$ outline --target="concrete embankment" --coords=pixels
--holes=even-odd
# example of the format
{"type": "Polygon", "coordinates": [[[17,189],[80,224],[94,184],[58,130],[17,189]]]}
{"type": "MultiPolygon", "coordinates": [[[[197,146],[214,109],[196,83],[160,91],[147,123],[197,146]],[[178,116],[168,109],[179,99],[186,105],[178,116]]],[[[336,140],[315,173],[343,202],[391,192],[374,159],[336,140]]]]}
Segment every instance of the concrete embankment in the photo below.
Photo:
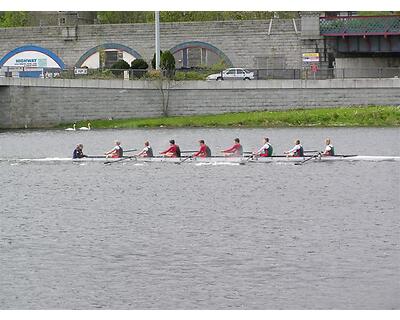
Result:
{"type": "Polygon", "coordinates": [[[89,80],[32,79],[0,78],[0,128],[46,127],[73,121],[95,119],[149,117],[162,116],[163,106],[168,99],[168,114],[175,115],[215,114],[230,112],[303,108],[346,106],[389,105],[400,105],[400,79],[351,79],[305,80],[226,81],[218,82],[194,81],[171,82],[169,89],[160,90],[161,83],[157,81],[89,80]]]}

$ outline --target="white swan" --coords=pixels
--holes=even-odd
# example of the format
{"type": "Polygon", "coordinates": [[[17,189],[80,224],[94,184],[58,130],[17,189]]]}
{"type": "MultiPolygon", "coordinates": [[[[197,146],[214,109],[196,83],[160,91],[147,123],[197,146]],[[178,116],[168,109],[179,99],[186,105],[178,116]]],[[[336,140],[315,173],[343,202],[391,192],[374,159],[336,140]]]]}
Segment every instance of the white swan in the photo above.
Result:
{"type": "Polygon", "coordinates": [[[72,128],[66,128],[65,131],[75,131],[76,129],[76,124],[74,123],[72,128]]]}
{"type": "Polygon", "coordinates": [[[81,130],[86,131],[91,130],[91,126],[90,121],[87,126],[88,127],[80,127],[79,130],[81,130]]]}

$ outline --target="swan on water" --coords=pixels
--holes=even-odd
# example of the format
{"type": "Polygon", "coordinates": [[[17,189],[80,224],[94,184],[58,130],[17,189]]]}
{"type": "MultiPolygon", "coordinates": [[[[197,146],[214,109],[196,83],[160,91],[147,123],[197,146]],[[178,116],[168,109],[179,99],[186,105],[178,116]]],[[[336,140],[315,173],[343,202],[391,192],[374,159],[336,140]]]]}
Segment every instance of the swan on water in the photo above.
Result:
{"type": "Polygon", "coordinates": [[[88,131],[86,130],[91,130],[91,126],[90,122],[88,122],[87,127],[80,127],[79,130],[88,131]]]}
{"type": "Polygon", "coordinates": [[[64,130],[69,131],[75,131],[76,129],[76,124],[74,123],[72,128],[67,128],[64,130]]]}

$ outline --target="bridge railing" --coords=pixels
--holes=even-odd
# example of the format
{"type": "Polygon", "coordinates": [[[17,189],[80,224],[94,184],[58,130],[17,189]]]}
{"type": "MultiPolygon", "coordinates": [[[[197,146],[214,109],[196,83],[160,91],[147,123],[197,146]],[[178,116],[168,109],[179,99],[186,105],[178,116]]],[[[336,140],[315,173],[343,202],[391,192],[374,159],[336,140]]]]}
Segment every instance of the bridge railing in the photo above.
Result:
{"type": "Polygon", "coordinates": [[[363,78],[391,78],[400,77],[400,67],[394,67],[392,68],[322,68],[314,71],[308,68],[296,69],[251,69],[254,73],[255,79],[261,80],[274,79],[314,79],[316,80],[328,79],[363,78]]]}
{"type": "Polygon", "coordinates": [[[400,35],[400,15],[392,15],[388,16],[357,16],[335,17],[320,17],[320,34],[326,36],[355,36],[378,35],[400,35]]]}
{"type": "MultiPolygon", "coordinates": [[[[247,69],[254,73],[254,80],[284,79],[291,80],[297,79],[310,80],[360,78],[400,78],[400,67],[386,67],[376,68],[319,68],[313,69],[309,68],[287,69],[247,69]]],[[[7,77],[22,78],[26,77],[43,78],[76,79],[98,79],[113,80],[111,79],[140,80],[149,79],[154,71],[127,69],[129,70],[113,69],[88,69],[86,74],[77,74],[75,69],[64,69],[66,70],[35,68],[30,67],[25,69],[0,68],[0,77],[7,77]]],[[[200,70],[197,77],[189,78],[183,78],[175,77],[175,80],[205,80],[207,74],[200,70]]],[[[191,71],[192,73],[197,71],[191,71]]]]}

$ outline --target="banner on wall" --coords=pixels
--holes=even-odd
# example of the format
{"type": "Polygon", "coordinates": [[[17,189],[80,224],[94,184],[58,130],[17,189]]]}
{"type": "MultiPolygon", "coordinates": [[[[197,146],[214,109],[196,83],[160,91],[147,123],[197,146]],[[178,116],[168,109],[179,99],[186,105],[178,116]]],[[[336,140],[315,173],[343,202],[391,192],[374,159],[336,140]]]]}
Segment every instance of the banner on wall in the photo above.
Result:
{"type": "Polygon", "coordinates": [[[8,60],[4,62],[3,67],[21,67],[42,68],[61,68],[61,66],[53,59],[49,56],[41,52],[35,51],[24,51],[11,56],[8,60]]]}
{"type": "Polygon", "coordinates": [[[303,53],[302,55],[303,63],[312,63],[319,62],[320,56],[319,58],[319,53],[303,53]]]}

